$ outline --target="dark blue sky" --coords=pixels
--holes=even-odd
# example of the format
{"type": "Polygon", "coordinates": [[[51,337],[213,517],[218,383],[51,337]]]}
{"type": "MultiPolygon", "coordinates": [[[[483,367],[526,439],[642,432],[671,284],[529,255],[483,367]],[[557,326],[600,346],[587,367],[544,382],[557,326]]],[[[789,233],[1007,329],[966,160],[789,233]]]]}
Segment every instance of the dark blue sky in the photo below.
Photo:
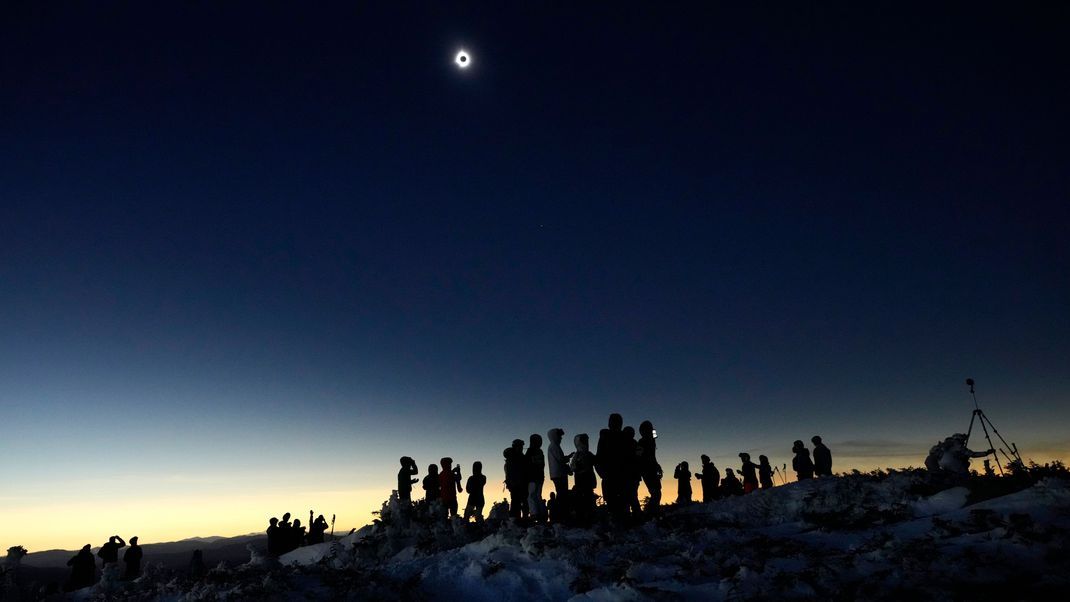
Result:
{"type": "MultiPolygon", "coordinates": [[[[787,455],[791,440],[819,432],[866,457],[865,441],[926,446],[969,421],[961,378],[977,377],[998,425],[1051,454],[1066,454],[1070,369],[1069,170],[1070,14],[1065,6],[882,4],[750,8],[611,4],[529,8],[429,3],[380,10],[352,3],[316,8],[227,2],[169,5],[16,3],[0,8],[0,397],[8,416],[0,443],[42,475],[62,474],[60,457],[114,429],[163,458],[227,456],[234,474],[250,467],[246,444],[265,445],[264,462],[328,463],[348,441],[334,475],[386,458],[426,445],[427,461],[447,453],[494,463],[512,437],[558,426],[595,433],[610,410],[621,410],[629,424],[653,418],[676,461],[704,451],[729,459],[745,444],[787,455]],[[461,73],[450,61],[461,46],[473,53],[473,67],[461,73]]],[[[361,469],[389,484],[393,465],[361,469]]]]}

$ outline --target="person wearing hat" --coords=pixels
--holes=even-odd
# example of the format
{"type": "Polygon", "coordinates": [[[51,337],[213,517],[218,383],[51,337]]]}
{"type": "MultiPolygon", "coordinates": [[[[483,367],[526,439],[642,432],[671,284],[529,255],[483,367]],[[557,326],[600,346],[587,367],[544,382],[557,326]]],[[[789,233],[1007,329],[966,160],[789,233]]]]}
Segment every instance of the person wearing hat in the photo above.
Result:
{"type": "Polygon", "coordinates": [[[814,465],[810,457],[810,453],[801,440],[796,440],[793,445],[792,451],[795,455],[792,461],[792,465],[793,469],[796,473],[798,480],[811,479],[814,477],[814,465]]]}
{"type": "Polygon", "coordinates": [[[811,440],[814,446],[813,454],[814,472],[817,477],[828,476],[832,476],[832,459],[831,452],[828,447],[824,445],[820,436],[814,435],[811,440]]]}

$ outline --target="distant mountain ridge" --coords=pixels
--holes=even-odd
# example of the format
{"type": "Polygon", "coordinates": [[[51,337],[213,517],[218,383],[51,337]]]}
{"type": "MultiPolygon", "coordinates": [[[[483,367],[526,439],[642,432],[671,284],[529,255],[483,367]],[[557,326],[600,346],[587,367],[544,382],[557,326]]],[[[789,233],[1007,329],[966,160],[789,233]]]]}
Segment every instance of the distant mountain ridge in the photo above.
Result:
{"type": "MultiPolygon", "coordinates": [[[[151,543],[142,545],[145,563],[161,563],[168,568],[178,568],[187,566],[193,550],[198,549],[202,550],[206,564],[211,567],[222,561],[230,563],[246,561],[250,557],[246,545],[251,544],[266,547],[266,535],[259,533],[251,533],[232,537],[211,536],[203,537],[193,537],[171,542],[151,543]]],[[[79,551],[54,549],[28,553],[22,560],[22,565],[29,567],[46,568],[66,567],[67,561],[79,551]]],[[[99,546],[92,548],[93,555],[97,553],[99,546]]]]}

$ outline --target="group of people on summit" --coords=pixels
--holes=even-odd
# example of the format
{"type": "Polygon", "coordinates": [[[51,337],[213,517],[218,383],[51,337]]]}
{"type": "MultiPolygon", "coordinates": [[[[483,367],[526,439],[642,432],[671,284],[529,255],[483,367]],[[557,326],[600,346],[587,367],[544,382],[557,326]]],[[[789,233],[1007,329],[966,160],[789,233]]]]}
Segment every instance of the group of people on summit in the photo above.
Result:
{"type": "MultiPolygon", "coordinates": [[[[634,427],[624,425],[623,416],[615,413],[610,415],[607,427],[600,431],[595,451],[591,451],[590,436],[584,432],[573,437],[574,451],[566,454],[562,447],[565,431],[558,427],[547,432],[549,443],[544,453],[542,435],[532,433],[527,443],[517,438],[503,453],[508,515],[517,519],[588,524],[594,519],[597,498],[595,491],[601,478],[601,494],[609,515],[616,521],[657,515],[661,504],[663,470],[657,459],[657,433],[649,419],[639,425],[637,440],[634,427]],[[645,508],[639,502],[640,483],[645,484],[649,495],[645,508]],[[548,500],[542,498],[547,474],[553,487],[548,500]]],[[[485,476],[480,462],[473,463],[472,474],[462,488],[461,469],[447,456],[437,465],[431,464],[422,482],[427,507],[437,503],[448,517],[458,516],[457,494],[466,490],[469,496],[463,515],[464,520],[483,521],[485,476]]],[[[726,468],[724,479],[708,456],[702,455],[702,472],[694,475],[701,483],[703,501],[750,493],[760,488],[773,488],[773,468],[766,456],[760,455],[758,463],[752,462],[749,453],[740,453],[742,482],[731,468],[726,468]]],[[[795,441],[793,467],[800,480],[832,474],[831,450],[815,435],[813,460],[801,441],[795,441]]],[[[415,461],[407,456],[400,459],[397,496],[403,508],[411,507],[413,486],[420,482],[415,461]]],[[[677,504],[692,502],[691,473],[686,461],[676,465],[674,476],[678,481],[677,504]]]]}
{"type": "Polygon", "coordinates": [[[329,529],[329,525],[322,514],[313,519],[314,512],[309,510],[309,527],[302,526],[300,519],[294,519],[292,523],[290,521],[291,513],[285,512],[281,521],[275,517],[271,518],[266,532],[267,536],[267,550],[269,555],[276,556],[285,554],[299,547],[324,542],[324,534],[329,529]]]}
{"type": "MultiPolygon", "coordinates": [[[[72,591],[92,585],[96,579],[96,565],[90,544],[86,544],[78,553],[67,562],[67,566],[71,566],[71,573],[66,586],[66,591],[72,591]]],[[[129,580],[135,579],[141,574],[141,563],[143,556],[142,548],[138,544],[138,536],[130,538],[130,546],[123,555],[123,560],[125,567],[123,578],[129,580]]],[[[118,535],[113,535],[100,548],[97,553],[102,562],[102,569],[119,562],[119,550],[128,544],[118,535]]]]}

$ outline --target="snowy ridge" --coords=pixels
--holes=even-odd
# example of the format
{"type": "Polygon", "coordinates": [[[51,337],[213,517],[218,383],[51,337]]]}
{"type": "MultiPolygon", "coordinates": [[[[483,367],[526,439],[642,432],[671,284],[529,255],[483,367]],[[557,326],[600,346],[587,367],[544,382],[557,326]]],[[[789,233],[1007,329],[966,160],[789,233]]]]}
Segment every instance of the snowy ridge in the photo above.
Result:
{"type": "Polygon", "coordinates": [[[967,506],[976,484],[934,483],[924,472],[910,471],[878,476],[856,475],[797,483],[717,502],[666,508],[662,518],[626,529],[574,529],[559,525],[524,527],[493,520],[482,526],[457,522],[404,520],[394,497],[385,503],[379,521],[339,540],[298,549],[276,560],[264,556],[252,545],[250,562],[236,567],[219,566],[198,582],[150,570],[133,584],[110,580],[72,595],[79,599],[110,598],[183,600],[327,598],[344,599],[530,600],[761,599],[1001,599],[1010,593],[1014,599],[1054,598],[1070,584],[1070,481],[1050,478],[1012,493],[967,506]]]}

